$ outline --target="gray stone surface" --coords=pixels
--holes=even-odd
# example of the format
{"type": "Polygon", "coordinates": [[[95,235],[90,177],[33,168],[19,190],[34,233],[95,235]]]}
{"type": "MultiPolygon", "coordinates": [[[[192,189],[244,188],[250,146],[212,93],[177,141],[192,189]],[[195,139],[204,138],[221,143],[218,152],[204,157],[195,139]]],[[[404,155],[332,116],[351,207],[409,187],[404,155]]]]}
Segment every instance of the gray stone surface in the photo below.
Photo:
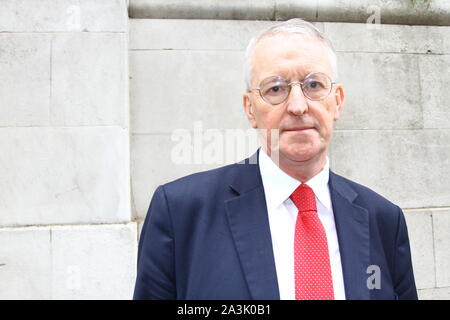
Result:
{"type": "Polygon", "coordinates": [[[346,94],[342,116],[340,120],[336,122],[336,129],[392,129],[423,128],[423,122],[422,107],[420,103],[420,93],[419,74],[417,56],[413,55],[382,53],[338,53],[339,68],[339,80],[344,86],[346,94]]]}
{"type": "Polygon", "coordinates": [[[129,13],[132,18],[206,19],[257,20],[267,19],[272,20],[283,20],[296,17],[308,18],[313,21],[344,22],[367,22],[375,12],[380,14],[382,23],[416,25],[449,25],[450,5],[447,0],[436,0],[417,4],[413,6],[407,1],[363,0],[356,1],[346,0],[335,1],[331,0],[305,0],[301,1],[291,0],[271,0],[257,1],[235,0],[224,1],[206,0],[201,1],[185,0],[130,0],[129,13]]]}
{"type": "MultiPolygon", "coordinates": [[[[130,50],[154,49],[177,50],[237,50],[244,51],[246,48],[250,39],[264,29],[274,24],[274,21],[257,21],[235,20],[205,20],[173,19],[132,19],[130,22],[130,50]]],[[[313,24],[320,30],[323,30],[323,23],[317,22],[313,24]]]]}
{"type": "MultiPolygon", "coordinates": [[[[47,228],[41,228],[32,227],[28,228],[0,228],[0,269],[0,299],[51,299],[51,266],[52,262],[51,241],[50,230],[47,228]]],[[[3,216],[4,210],[1,210],[3,216]]]]}
{"type": "Polygon", "coordinates": [[[130,17],[135,18],[151,18],[184,19],[212,19],[251,20],[273,20],[275,16],[274,8],[275,4],[275,0],[262,0],[254,1],[238,0],[216,1],[175,0],[131,0],[129,10],[130,17]]]}
{"type": "Polygon", "coordinates": [[[335,131],[331,147],[331,161],[332,167],[336,172],[365,185],[372,188],[403,208],[418,208],[446,206],[450,206],[450,190],[447,182],[450,178],[450,130],[357,130],[335,131]]]}
{"type": "Polygon", "coordinates": [[[254,153],[258,146],[257,137],[252,135],[254,129],[249,129],[251,133],[247,135],[232,135],[226,130],[217,131],[224,140],[208,140],[208,131],[204,132],[203,136],[199,136],[194,133],[190,132],[190,141],[189,145],[192,151],[189,161],[185,162],[179,161],[177,149],[181,141],[174,139],[171,135],[161,134],[137,134],[132,136],[131,143],[132,147],[131,152],[132,199],[135,215],[139,219],[143,219],[146,214],[155,189],[160,185],[193,173],[211,169],[240,161],[254,153]],[[218,151],[209,153],[208,148],[212,146],[218,151]],[[246,142],[240,148],[240,141],[246,142]],[[223,154],[218,150],[224,150],[223,154]]]}
{"type": "Polygon", "coordinates": [[[130,102],[133,107],[131,111],[131,125],[133,133],[170,133],[176,129],[184,129],[191,130],[195,121],[202,121],[205,128],[227,129],[232,128],[247,128],[248,123],[243,112],[242,103],[242,95],[244,91],[244,84],[242,67],[243,57],[242,52],[228,51],[153,50],[149,51],[130,51],[130,102]]]}
{"type": "MultiPolygon", "coordinates": [[[[419,56],[420,87],[421,103],[423,108],[424,128],[450,128],[450,92],[449,88],[450,78],[450,55],[441,55],[437,56],[419,56]]],[[[449,36],[448,42],[450,42],[450,38],[449,36]]]]}
{"type": "Polygon", "coordinates": [[[127,14],[127,0],[60,0],[56,1],[52,0],[2,0],[0,15],[0,32],[65,32],[82,31],[97,32],[101,31],[112,32],[126,32],[128,19],[127,14]]]}
{"type": "MultiPolygon", "coordinates": [[[[316,19],[320,21],[345,22],[365,22],[374,13],[372,8],[376,8],[386,13],[388,9],[392,8],[398,9],[405,5],[401,3],[393,1],[373,0],[368,0],[348,1],[342,0],[336,1],[324,0],[326,1],[315,0],[316,4],[316,19]]],[[[297,7],[301,8],[302,4],[291,0],[287,0],[291,2],[297,3],[297,7]]]]}
{"type": "Polygon", "coordinates": [[[436,266],[436,287],[450,287],[450,252],[449,248],[450,238],[450,210],[446,209],[438,212],[433,212],[434,240],[435,238],[436,266]]]}
{"type": "Polygon", "coordinates": [[[449,27],[429,26],[419,26],[397,25],[381,24],[376,28],[364,23],[323,23],[325,34],[330,38],[333,43],[335,50],[343,52],[355,52],[406,53],[441,54],[450,52],[450,42],[449,27]]]}
{"type": "Polygon", "coordinates": [[[130,223],[123,225],[57,226],[48,227],[0,228],[0,241],[4,244],[0,248],[0,299],[131,299],[133,291],[136,273],[137,249],[137,228],[136,223],[130,223]]]}
{"type": "Polygon", "coordinates": [[[57,224],[121,222],[130,220],[129,175],[128,130],[117,127],[75,127],[71,128],[0,128],[0,144],[2,148],[0,155],[0,205],[0,226],[57,224]]]}
{"type": "MultiPolygon", "coordinates": [[[[329,0],[317,0],[317,21],[344,22],[371,22],[371,16],[375,14],[379,14],[381,23],[409,25],[449,25],[448,19],[450,7],[444,0],[417,3],[413,6],[410,1],[363,0],[354,1],[348,0],[341,0],[337,1],[329,0]]],[[[302,3],[290,0],[297,3],[299,7],[302,7],[302,3]]]]}
{"type": "Polygon", "coordinates": [[[51,109],[51,124],[58,126],[91,125],[118,125],[124,127],[128,127],[127,56],[127,39],[125,34],[119,33],[69,33],[65,34],[55,34],[52,44],[51,109]]]}
{"type": "Polygon", "coordinates": [[[274,8],[276,19],[274,20],[287,20],[294,17],[304,19],[308,21],[317,21],[317,13],[318,5],[317,0],[304,0],[300,2],[296,1],[288,0],[275,0],[276,4],[274,8]]]}
{"type": "Polygon", "coordinates": [[[160,185],[189,174],[221,166],[217,164],[197,164],[193,163],[189,164],[176,164],[171,157],[171,152],[176,143],[171,140],[171,135],[162,134],[158,135],[154,135],[133,135],[131,141],[131,173],[132,179],[131,179],[133,194],[133,201],[138,218],[143,219],[147,213],[150,201],[156,188],[160,185]]]}
{"type": "Polygon", "coordinates": [[[435,277],[435,262],[434,251],[433,234],[432,211],[409,211],[404,211],[410,242],[414,273],[417,289],[433,288],[436,286],[435,277]]]}
{"type": "Polygon", "coordinates": [[[51,36],[44,34],[0,34],[0,126],[41,126],[49,124],[50,79],[50,60],[51,36]]]}
{"type": "Polygon", "coordinates": [[[103,300],[116,299],[123,299],[128,300],[132,298],[136,274],[137,248],[137,227],[135,222],[122,225],[61,226],[52,228],[52,299],[99,299],[103,300]]]}
{"type": "Polygon", "coordinates": [[[0,147],[0,244],[0,299],[131,299],[136,273],[137,223],[131,223],[129,129],[128,52],[128,0],[0,0],[0,147]]]}
{"type": "Polygon", "coordinates": [[[418,290],[419,301],[420,300],[450,300],[450,287],[446,287],[442,288],[436,288],[430,289],[418,290]]]}
{"type": "Polygon", "coordinates": [[[130,22],[130,50],[141,49],[202,50],[245,50],[250,39],[261,30],[273,24],[273,21],[214,20],[143,19],[132,19],[130,22]]]}

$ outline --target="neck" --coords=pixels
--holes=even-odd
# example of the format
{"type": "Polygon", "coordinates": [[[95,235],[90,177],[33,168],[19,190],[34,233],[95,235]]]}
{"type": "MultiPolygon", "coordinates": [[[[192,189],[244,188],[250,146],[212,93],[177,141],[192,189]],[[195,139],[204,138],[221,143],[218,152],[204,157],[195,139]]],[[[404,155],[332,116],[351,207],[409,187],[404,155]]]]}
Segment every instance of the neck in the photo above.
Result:
{"type": "MultiPolygon", "coordinates": [[[[308,181],[317,174],[322,171],[326,163],[326,159],[327,153],[325,149],[324,152],[318,154],[310,159],[303,161],[298,161],[290,159],[280,154],[279,153],[278,165],[280,169],[290,176],[304,183],[308,181]]],[[[266,152],[270,157],[272,155],[266,151],[266,152]]]]}

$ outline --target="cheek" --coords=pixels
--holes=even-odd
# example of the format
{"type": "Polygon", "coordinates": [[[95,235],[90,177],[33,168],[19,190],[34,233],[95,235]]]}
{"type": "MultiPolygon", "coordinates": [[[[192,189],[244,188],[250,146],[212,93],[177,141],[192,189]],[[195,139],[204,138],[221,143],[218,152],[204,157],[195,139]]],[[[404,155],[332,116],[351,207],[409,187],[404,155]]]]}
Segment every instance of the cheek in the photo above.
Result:
{"type": "Polygon", "coordinates": [[[282,110],[278,109],[270,108],[260,108],[258,113],[255,115],[257,123],[260,128],[278,128],[283,114],[282,110]]]}
{"type": "Polygon", "coordinates": [[[320,127],[321,136],[322,135],[329,135],[333,128],[334,117],[334,113],[332,111],[334,106],[330,105],[319,105],[310,108],[310,114],[315,118],[318,123],[320,127]]]}

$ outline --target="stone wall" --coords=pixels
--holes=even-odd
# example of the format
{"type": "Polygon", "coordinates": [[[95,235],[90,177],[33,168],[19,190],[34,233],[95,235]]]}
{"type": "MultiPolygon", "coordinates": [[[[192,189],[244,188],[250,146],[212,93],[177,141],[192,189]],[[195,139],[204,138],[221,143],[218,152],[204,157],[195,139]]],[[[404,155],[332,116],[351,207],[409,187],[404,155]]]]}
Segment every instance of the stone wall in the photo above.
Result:
{"type": "Polygon", "coordinates": [[[132,221],[130,200],[128,62],[128,27],[127,2],[123,0],[59,0],[2,0],[0,14],[0,184],[0,299],[129,299],[133,293],[137,245],[137,224],[132,221]]]}

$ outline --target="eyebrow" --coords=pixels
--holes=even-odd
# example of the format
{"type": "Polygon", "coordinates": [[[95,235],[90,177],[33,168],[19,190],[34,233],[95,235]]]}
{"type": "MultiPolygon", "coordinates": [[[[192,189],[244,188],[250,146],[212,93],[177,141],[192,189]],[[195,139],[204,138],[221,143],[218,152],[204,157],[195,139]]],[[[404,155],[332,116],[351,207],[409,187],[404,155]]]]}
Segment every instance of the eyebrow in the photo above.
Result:
{"type": "Polygon", "coordinates": [[[290,72],[283,71],[277,72],[277,73],[267,77],[264,78],[267,78],[273,76],[281,77],[287,80],[292,81],[293,76],[294,77],[298,77],[299,78],[294,80],[302,80],[306,78],[309,74],[318,72],[322,72],[315,69],[309,69],[308,67],[308,69],[300,71],[299,73],[298,71],[290,72]]]}
{"type": "Polygon", "coordinates": [[[294,74],[295,75],[291,76],[287,73],[285,72],[274,73],[271,75],[264,77],[261,81],[261,82],[268,78],[273,77],[280,77],[290,82],[293,81],[302,81],[309,75],[313,73],[319,72],[321,71],[312,71],[308,70],[308,72],[304,72],[298,73],[296,72],[291,74],[291,75],[294,74]],[[300,77],[296,77],[299,75],[300,75],[300,77]]]}

